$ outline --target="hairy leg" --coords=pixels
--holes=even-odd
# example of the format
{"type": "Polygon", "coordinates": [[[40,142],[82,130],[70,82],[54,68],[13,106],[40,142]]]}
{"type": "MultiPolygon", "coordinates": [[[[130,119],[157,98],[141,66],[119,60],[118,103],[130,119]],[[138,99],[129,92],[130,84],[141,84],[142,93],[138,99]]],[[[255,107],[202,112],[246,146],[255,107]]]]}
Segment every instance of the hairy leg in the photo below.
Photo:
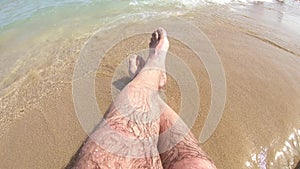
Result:
{"type": "Polygon", "coordinates": [[[166,55],[169,46],[165,31],[161,28],[153,33],[150,44],[150,52],[147,62],[140,72],[136,76],[120,93],[105,115],[104,119],[98,126],[87,140],[83,146],[76,161],[74,168],[162,168],[162,166],[157,148],[159,132],[160,113],[163,105],[159,97],[158,92],[159,87],[163,84],[161,77],[164,72],[164,67],[166,55]]]}
{"type": "Polygon", "coordinates": [[[200,147],[198,142],[188,128],[184,122],[170,107],[166,105],[165,111],[161,114],[160,125],[160,136],[159,140],[158,147],[160,154],[161,159],[164,169],[183,169],[187,168],[192,169],[214,169],[216,168],[213,163],[205,153],[200,147]]]}
{"type": "Polygon", "coordinates": [[[82,148],[77,162],[74,168],[153,168],[161,169],[162,167],[159,155],[156,147],[158,141],[159,123],[158,119],[153,119],[153,121],[147,123],[143,123],[141,113],[147,113],[138,110],[129,115],[125,115],[113,104],[104,119],[87,140],[82,148]]]}
{"type": "MultiPolygon", "coordinates": [[[[193,135],[189,130],[184,122],[180,118],[166,103],[162,103],[164,108],[162,108],[164,113],[162,113],[160,120],[160,131],[159,144],[159,152],[164,152],[160,154],[161,158],[164,168],[178,168],[182,169],[189,168],[216,168],[213,163],[205,153],[200,148],[197,141],[193,135]],[[163,133],[168,130],[170,132],[163,133]]],[[[142,58],[136,55],[131,55],[129,65],[134,65],[128,68],[130,72],[136,76],[140,71],[143,67],[145,63],[137,61],[142,58]]],[[[162,73],[160,79],[160,88],[166,83],[166,73],[162,73]]]]}

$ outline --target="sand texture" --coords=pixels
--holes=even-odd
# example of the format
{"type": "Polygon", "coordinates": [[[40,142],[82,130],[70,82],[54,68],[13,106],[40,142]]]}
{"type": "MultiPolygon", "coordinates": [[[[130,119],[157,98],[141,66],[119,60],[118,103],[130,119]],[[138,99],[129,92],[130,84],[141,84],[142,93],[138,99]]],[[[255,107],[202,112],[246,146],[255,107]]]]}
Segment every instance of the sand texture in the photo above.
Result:
{"type": "MultiPolygon", "coordinates": [[[[209,140],[201,145],[215,162],[216,166],[221,169],[259,168],[264,163],[257,157],[262,154],[267,156],[265,160],[269,168],[277,168],[285,162],[280,162],[281,157],[275,160],[276,152],[282,152],[292,133],[297,133],[300,128],[300,56],[299,37],[291,35],[292,32],[285,32],[285,28],[278,28],[275,32],[271,29],[273,22],[266,23],[252,11],[248,9],[240,15],[231,16],[230,10],[225,7],[213,6],[182,17],[189,20],[206,34],[216,49],[224,66],[227,88],[226,102],[223,116],[216,130],[209,140]],[[250,18],[254,18],[260,21],[255,22],[250,18]],[[254,154],[258,155],[253,158],[254,154]]],[[[64,168],[77,150],[86,136],[77,119],[72,98],[72,77],[74,64],[87,37],[60,42],[52,42],[44,52],[52,52],[53,56],[60,59],[55,61],[43,71],[32,75],[15,91],[7,94],[1,101],[4,107],[1,111],[0,168],[64,168]],[[65,46],[61,48],[52,46],[65,46]]],[[[96,76],[96,97],[101,110],[107,109],[112,100],[111,83],[117,84],[112,77],[118,65],[131,53],[147,47],[149,40],[149,34],[144,34],[126,39],[112,48],[102,62],[96,76]]],[[[178,41],[170,38],[170,51],[178,56],[189,66],[195,77],[199,90],[201,110],[192,129],[193,133],[198,137],[205,121],[211,102],[211,86],[208,74],[202,61],[185,45],[178,41]]],[[[167,84],[163,90],[166,100],[175,111],[179,111],[181,102],[178,83],[169,75],[167,84]]],[[[292,161],[299,159],[298,155],[290,156],[287,152],[285,156],[290,166],[292,161]]],[[[299,135],[294,138],[298,146],[290,149],[299,152],[299,135]]],[[[122,83],[128,81],[126,74],[120,76],[122,83]]],[[[269,17],[277,17],[270,12],[269,17]]]]}

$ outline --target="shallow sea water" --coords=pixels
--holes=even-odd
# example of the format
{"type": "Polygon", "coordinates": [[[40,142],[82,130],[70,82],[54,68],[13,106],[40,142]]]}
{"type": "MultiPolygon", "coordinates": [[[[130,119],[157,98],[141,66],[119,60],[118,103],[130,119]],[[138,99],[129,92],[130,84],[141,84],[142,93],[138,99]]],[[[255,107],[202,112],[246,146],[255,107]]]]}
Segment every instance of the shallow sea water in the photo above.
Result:
{"type": "MultiPolygon", "coordinates": [[[[136,21],[154,17],[158,17],[165,18],[171,16],[179,16],[199,9],[211,4],[225,4],[234,11],[242,13],[243,17],[247,17],[248,11],[252,16],[254,12],[263,17],[261,22],[269,22],[269,14],[265,15],[261,13],[265,11],[258,8],[272,9],[267,12],[278,14],[278,22],[270,22],[273,29],[279,26],[291,33],[288,35],[295,34],[299,35],[298,27],[300,22],[295,22],[298,18],[299,3],[292,1],[286,1],[287,3],[283,5],[275,1],[265,0],[263,7],[250,5],[258,2],[254,1],[240,0],[242,1],[216,0],[201,1],[195,0],[191,1],[177,0],[159,1],[161,0],[151,1],[146,0],[140,1],[133,0],[117,1],[110,1],[106,0],[98,1],[67,0],[59,1],[50,0],[44,1],[10,1],[6,0],[0,2],[0,49],[1,53],[0,62],[0,95],[3,94],[3,90],[20,79],[18,76],[22,76],[27,73],[32,68],[39,65],[44,60],[52,60],[48,58],[43,58],[33,53],[32,49],[40,44],[58,40],[81,36],[87,36],[99,29],[119,26],[126,21],[136,21]],[[271,24],[278,23],[278,25],[271,24]]],[[[285,41],[289,41],[296,38],[292,38],[285,41]]],[[[292,41],[293,44],[297,44],[296,41],[292,41]]],[[[279,38],[285,38],[284,35],[279,38]]]]}

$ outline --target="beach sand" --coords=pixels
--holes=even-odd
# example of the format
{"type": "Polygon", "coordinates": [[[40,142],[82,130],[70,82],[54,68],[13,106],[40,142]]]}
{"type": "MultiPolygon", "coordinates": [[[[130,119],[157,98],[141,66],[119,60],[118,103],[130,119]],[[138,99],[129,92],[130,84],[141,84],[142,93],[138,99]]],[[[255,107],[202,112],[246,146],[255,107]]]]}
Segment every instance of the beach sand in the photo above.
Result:
{"type": "MultiPolygon", "coordinates": [[[[267,163],[269,168],[277,168],[285,163],[280,156],[275,160],[276,152],[282,152],[292,133],[300,129],[299,111],[300,107],[300,52],[299,39],[280,28],[275,31],[269,29],[273,23],[267,24],[262,20],[254,23],[253,18],[260,20],[250,8],[239,12],[244,15],[231,16],[231,12],[228,8],[220,6],[212,6],[182,17],[189,20],[206,34],[216,48],[224,67],[227,86],[226,104],[223,116],[216,130],[209,140],[202,144],[203,148],[215,162],[216,166],[221,169],[230,168],[234,169],[249,168],[259,168],[267,163]]],[[[88,37],[87,36],[79,38],[52,42],[44,51],[52,54],[61,59],[43,71],[30,75],[17,91],[8,94],[0,101],[8,106],[0,111],[10,115],[1,118],[0,157],[0,168],[64,168],[86,138],[86,134],[79,124],[74,108],[72,96],[72,77],[74,65],[80,51],[88,37]]],[[[113,74],[118,64],[132,52],[148,47],[149,34],[129,38],[114,46],[105,57],[97,73],[96,84],[96,97],[101,110],[107,109],[112,100],[111,93],[111,86],[113,74]]],[[[200,105],[201,110],[192,129],[193,133],[198,137],[205,121],[211,102],[211,86],[208,74],[202,62],[187,46],[176,40],[170,39],[170,52],[175,53],[187,64],[192,71],[199,87],[199,92],[201,100],[200,105]]],[[[163,90],[167,101],[174,110],[179,111],[181,100],[178,86],[172,77],[168,76],[168,82],[163,90]]],[[[285,158],[289,163],[285,166],[292,166],[291,161],[299,161],[299,145],[290,149],[298,152],[298,156],[290,156],[286,153],[285,158]]],[[[264,11],[268,17],[274,17],[271,12],[264,11]]],[[[296,135],[294,140],[299,141],[299,135],[296,135]]]]}

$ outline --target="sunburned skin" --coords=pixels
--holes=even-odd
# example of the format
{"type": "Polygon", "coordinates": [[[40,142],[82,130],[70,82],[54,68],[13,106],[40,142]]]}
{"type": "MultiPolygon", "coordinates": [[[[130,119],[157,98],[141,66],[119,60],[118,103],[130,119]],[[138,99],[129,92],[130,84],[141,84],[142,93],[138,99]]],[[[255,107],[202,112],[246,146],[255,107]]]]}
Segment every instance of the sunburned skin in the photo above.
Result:
{"type": "Polygon", "coordinates": [[[216,168],[213,163],[209,158],[201,149],[192,133],[189,132],[187,127],[177,114],[160,98],[158,92],[166,83],[165,62],[169,44],[166,32],[162,27],[153,32],[149,47],[149,57],[145,63],[141,57],[136,55],[132,55],[129,60],[129,72],[133,80],[121,91],[119,95],[111,105],[104,118],[83,145],[75,162],[73,168],[87,169],[104,168],[133,169],[137,168],[170,169],[179,169],[198,168],[196,169],[216,168]],[[163,136],[159,135],[168,130],[166,135],[163,136]]]}

